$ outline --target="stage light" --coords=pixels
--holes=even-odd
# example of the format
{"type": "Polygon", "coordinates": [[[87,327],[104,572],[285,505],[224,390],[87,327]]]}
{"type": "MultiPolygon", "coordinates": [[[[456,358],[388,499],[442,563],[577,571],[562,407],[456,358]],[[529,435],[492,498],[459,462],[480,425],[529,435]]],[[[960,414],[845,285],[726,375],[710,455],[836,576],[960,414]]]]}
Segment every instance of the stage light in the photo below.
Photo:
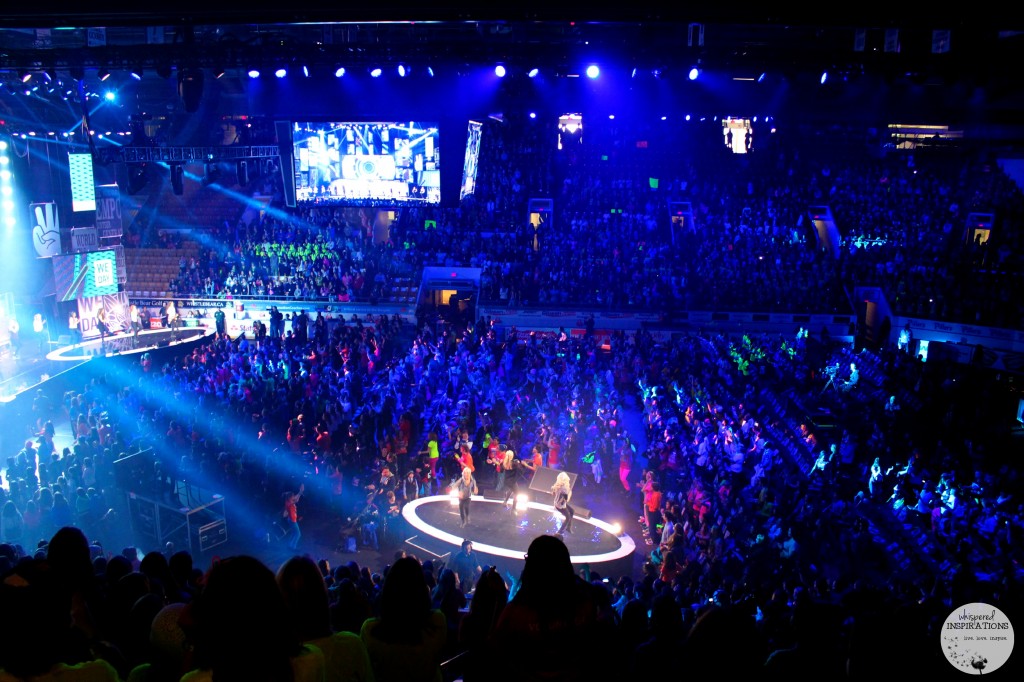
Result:
{"type": "Polygon", "coordinates": [[[828,78],[828,73],[827,71],[823,71],[820,78],[820,84],[823,85],[827,82],[828,78]]]}
{"type": "Polygon", "coordinates": [[[302,68],[303,75],[308,78],[309,76],[309,69],[307,65],[303,65],[302,68]]]}
{"type": "Polygon", "coordinates": [[[116,92],[109,90],[104,93],[104,100],[112,102],[116,100],[116,92]]]}
{"type": "Polygon", "coordinates": [[[275,76],[280,79],[281,78],[283,78],[287,76],[287,71],[285,68],[281,67],[282,68],[278,68],[275,72],[275,76]]]}
{"type": "Polygon", "coordinates": [[[600,74],[600,68],[596,65],[593,64],[588,66],[586,70],[586,74],[589,78],[594,79],[598,78],[600,74]]]}
{"type": "Polygon", "coordinates": [[[634,67],[631,72],[631,78],[636,78],[638,71],[639,70],[635,67],[634,67]]]}
{"type": "Polygon", "coordinates": [[[456,488],[452,487],[449,492],[449,502],[451,506],[458,506],[459,501],[458,492],[456,488]]]}
{"type": "Polygon", "coordinates": [[[397,72],[399,77],[405,77],[407,73],[407,70],[405,65],[400,63],[397,67],[397,72]]]}
{"type": "Polygon", "coordinates": [[[529,118],[534,119],[536,119],[536,113],[534,112],[530,112],[529,114],[529,118]]]}
{"type": "Polygon", "coordinates": [[[426,70],[429,77],[434,77],[434,71],[432,67],[428,66],[426,70]]]}
{"type": "Polygon", "coordinates": [[[98,76],[101,82],[106,81],[111,75],[110,69],[103,68],[98,71],[98,76]]]}
{"type": "Polygon", "coordinates": [[[516,511],[523,512],[529,509],[529,499],[528,495],[524,493],[521,493],[516,496],[516,511]]]}
{"type": "Polygon", "coordinates": [[[32,74],[27,71],[21,71],[20,78],[22,83],[27,83],[32,78],[32,74]]]}
{"type": "Polygon", "coordinates": [[[16,220],[14,216],[7,216],[5,219],[5,225],[10,228],[14,227],[16,223],[16,220]]]}
{"type": "Polygon", "coordinates": [[[495,66],[494,72],[498,78],[503,78],[506,74],[506,69],[503,65],[499,64],[495,66]]]}
{"type": "Polygon", "coordinates": [[[760,83],[764,81],[766,77],[766,73],[762,72],[757,79],[757,82],[760,83]]]}
{"type": "Polygon", "coordinates": [[[142,79],[141,70],[138,71],[134,70],[130,72],[131,79],[132,78],[137,81],[139,81],[142,79]]]}
{"type": "Polygon", "coordinates": [[[372,77],[376,78],[380,76],[382,72],[382,69],[378,67],[374,67],[370,72],[371,77],[372,77]]]}
{"type": "Polygon", "coordinates": [[[5,169],[0,171],[0,180],[5,181],[9,181],[11,177],[11,173],[10,170],[5,169]]]}
{"type": "Polygon", "coordinates": [[[256,79],[260,77],[260,73],[259,70],[255,69],[250,69],[248,72],[248,76],[252,79],[256,79]]]}
{"type": "Polygon", "coordinates": [[[614,535],[618,536],[622,534],[622,526],[617,521],[611,525],[611,530],[614,535]]]}
{"type": "Polygon", "coordinates": [[[539,73],[539,69],[537,68],[532,68],[528,73],[528,77],[531,78],[535,78],[539,73]]]}
{"type": "Polygon", "coordinates": [[[661,118],[662,121],[666,121],[667,120],[667,116],[662,115],[661,118]]]}
{"type": "Polygon", "coordinates": [[[613,114],[609,114],[608,118],[611,120],[613,120],[615,119],[615,115],[613,114]]]}
{"type": "Polygon", "coordinates": [[[226,69],[222,66],[215,66],[213,70],[215,75],[215,79],[219,79],[226,75],[226,69]]]}
{"type": "Polygon", "coordinates": [[[699,69],[696,67],[692,67],[688,73],[688,79],[691,81],[695,81],[699,77],[700,73],[699,69]]]}

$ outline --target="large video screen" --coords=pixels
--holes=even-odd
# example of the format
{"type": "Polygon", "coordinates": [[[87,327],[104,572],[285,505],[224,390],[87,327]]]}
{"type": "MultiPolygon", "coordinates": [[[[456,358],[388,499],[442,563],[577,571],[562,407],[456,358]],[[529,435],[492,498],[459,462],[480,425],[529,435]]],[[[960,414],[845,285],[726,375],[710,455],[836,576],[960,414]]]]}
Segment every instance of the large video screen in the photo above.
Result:
{"type": "Polygon", "coordinates": [[[468,126],[468,135],[465,156],[462,183],[460,193],[460,201],[475,192],[482,133],[482,123],[470,120],[468,126]]]}
{"type": "Polygon", "coordinates": [[[58,301],[66,302],[88,297],[113,294],[118,292],[117,260],[115,250],[105,250],[52,257],[56,297],[58,301]]]}
{"type": "Polygon", "coordinates": [[[440,204],[439,128],[437,123],[409,122],[294,122],[293,129],[296,201],[302,203],[363,203],[368,202],[385,203],[440,204]]]}

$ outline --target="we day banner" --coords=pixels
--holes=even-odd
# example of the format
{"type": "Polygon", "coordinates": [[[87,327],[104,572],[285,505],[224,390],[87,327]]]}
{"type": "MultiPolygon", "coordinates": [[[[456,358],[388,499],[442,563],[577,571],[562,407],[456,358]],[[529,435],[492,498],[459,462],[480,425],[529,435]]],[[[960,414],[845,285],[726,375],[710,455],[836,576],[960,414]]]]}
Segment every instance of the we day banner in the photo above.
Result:
{"type": "Polygon", "coordinates": [[[78,304],[80,324],[83,339],[99,338],[99,333],[96,323],[97,314],[102,307],[106,310],[109,334],[114,334],[128,329],[129,315],[129,300],[126,291],[113,294],[78,299],[78,304]]]}

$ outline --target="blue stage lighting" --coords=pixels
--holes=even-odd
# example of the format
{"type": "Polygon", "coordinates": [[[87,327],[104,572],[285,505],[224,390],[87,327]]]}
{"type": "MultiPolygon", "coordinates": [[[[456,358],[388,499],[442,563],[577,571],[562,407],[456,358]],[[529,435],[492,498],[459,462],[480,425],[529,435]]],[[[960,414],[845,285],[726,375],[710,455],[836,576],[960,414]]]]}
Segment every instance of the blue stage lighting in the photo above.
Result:
{"type": "Polygon", "coordinates": [[[286,77],[287,73],[287,71],[285,68],[281,67],[282,68],[278,68],[275,72],[275,76],[278,78],[282,78],[286,77]]]}
{"type": "Polygon", "coordinates": [[[340,78],[344,76],[346,71],[344,66],[340,66],[336,68],[335,73],[335,77],[340,78]]]}
{"type": "Polygon", "coordinates": [[[695,81],[699,77],[700,73],[699,69],[696,67],[692,67],[688,73],[688,77],[690,81],[695,81]]]}
{"type": "Polygon", "coordinates": [[[600,74],[600,70],[598,66],[593,64],[588,66],[586,70],[586,75],[592,79],[596,79],[600,74]]]}
{"type": "Polygon", "coordinates": [[[506,75],[506,70],[504,66],[500,64],[495,66],[494,72],[497,77],[502,78],[506,75]]]}
{"type": "Polygon", "coordinates": [[[535,68],[532,68],[528,73],[528,77],[533,78],[535,78],[539,73],[539,69],[535,68]]]}
{"type": "Polygon", "coordinates": [[[380,76],[382,72],[381,68],[377,67],[378,68],[375,68],[370,71],[370,75],[375,78],[379,77],[380,76]]]}
{"type": "Polygon", "coordinates": [[[250,69],[248,72],[248,76],[252,79],[254,79],[259,78],[260,74],[259,70],[255,69],[250,69]]]}

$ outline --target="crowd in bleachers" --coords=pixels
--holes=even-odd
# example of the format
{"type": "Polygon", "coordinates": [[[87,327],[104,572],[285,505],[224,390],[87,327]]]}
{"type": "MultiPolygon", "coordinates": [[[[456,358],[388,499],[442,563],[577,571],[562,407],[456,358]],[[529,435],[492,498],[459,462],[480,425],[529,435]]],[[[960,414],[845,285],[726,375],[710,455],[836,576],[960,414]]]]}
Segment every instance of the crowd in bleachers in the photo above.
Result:
{"type": "Polygon", "coordinates": [[[248,225],[234,227],[219,246],[209,246],[199,269],[174,283],[179,295],[278,295],[335,300],[385,300],[396,277],[417,277],[424,265],[458,265],[484,268],[482,299],[495,302],[626,308],[642,305],[670,311],[680,309],[785,312],[850,312],[854,286],[881,286],[896,314],[1007,327],[1019,326],[1022,311],[1012,295],[1021,276],[1021,190],[982,149],[890,149],[876,136],[855,137],[852,131],[784,131],[763,135],[764,142],[742,158],[729,153],[703,123],[662,130],[609,126],[572,153],[556,150],[540,122],[510,117],[500,124],[489,121],[484,135],[477,192],[458,209],[415,207],[403,208],[389,231],[374,230],[373,208],[354,213],[342,206],[313,205],[287,211],[268,211],[248,225]],[[810,206],[829,206],[842,240],[837,244],[824,244],[810,221],[810,206]],[[528,198],[552,198],[555,209],[536,227],[527,220],[528,198]],[[995,220],[987,240],[975,240],[967,222],[971,213],[992,214],[995,220]],[[669,208],[688,201],[692,211],[681,224],[670,225],[669,208]]]}

